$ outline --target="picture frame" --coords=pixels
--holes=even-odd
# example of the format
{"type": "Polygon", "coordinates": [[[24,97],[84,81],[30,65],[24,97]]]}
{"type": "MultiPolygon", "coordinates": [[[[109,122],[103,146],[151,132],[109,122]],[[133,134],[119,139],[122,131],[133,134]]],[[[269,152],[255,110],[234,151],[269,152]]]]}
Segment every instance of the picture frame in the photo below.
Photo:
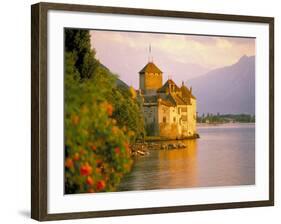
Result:
{"type": "MultiPolygon", "coordinates": [[[[54,220],[88,218],[133,215],[195,211],[268,206],[274,206],[274,18],[270,17],[231,15],[196,12],[172,11],[149,9],[127,8],[81,5],[49,3],[39,3],[31,6],[31,102],[31,133],[32,135],[31,144],[31,218],[41,221],[54,220]],[[67,211],[50,212],[50,167],[52,160],[50,149],[53,145],[49,138],[51,134],[49,127],[50,123],[50,106],[52,98],[50,95],[52,83],[49,76],[51,71],[50,56],[48,51],[51,46],[49,32],[52,25],[52,18],[50,18],[50,12],[62,12],[61,18],[68,13],[91,15],[95,13],[100,14],[106,18],[107,16],[114,15],[129,17],[153,18],[157,19],[162,18],[166,20],[193,20],[232,23],[266,25],[264,29],[268,31],[268,35],[266,35],[268,42],[261,44],[265,44],[269,47],[266,52],[268,62],[267,66],[268,76],[266,76],[268,86],[264,86],[268,95],[266,109],[269,118],[264,121],[269,132],[265,131],[268,141],[266,152],[267,158],[266,162],[260,168],[266,167],[265,195],[265,199],[258,199],[235,201],[207,203],[201,203],[174,205],[156,206],[148,203],[142,207],[131,207],[129,202],[127,208],[113,209],[91,210],[91,206],[81,212],[74,209],[67,211]]],[[[133,191],[128,198],[128,200],[134,200],[133,191]]],[[[181,194],[185,194],[182,190],[174,190],[181,194]]],[[[121,30],[124,24],[117,24],[121,30]]],[[[156,192],[151,191],[150,196],[156,192]]],[[[260,58],[265,57],[261,53],[260,58]]],[[[60,77],[64,74],[56,74],[60,77]]],[[[153,23],[153,27],[158,25],[153,23]]],[[[58,87],[63,89],[63,85],[58,87]]],[[[123,201],[119,200],[121,205],[123,201]]],[[[77,23],[72,26],[76,27],[77,23]]]]}

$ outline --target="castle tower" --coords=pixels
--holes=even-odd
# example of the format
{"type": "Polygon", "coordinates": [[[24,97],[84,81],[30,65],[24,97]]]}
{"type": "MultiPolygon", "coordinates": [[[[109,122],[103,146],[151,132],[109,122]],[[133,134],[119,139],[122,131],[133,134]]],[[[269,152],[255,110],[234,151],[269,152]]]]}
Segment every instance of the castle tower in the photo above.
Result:
{"type": "Polygon", "coordinates": [[[148,62],[145,66],[139,73],[139,87],[141,91],[145,94],[151,94],[156,93],[157,89],[158,89],[162,87],[162,71],[152,62],[148,62]]]}
{"type": "Polygon", "coordinates": [[[158,89],[162,87],[162,71],[153,63],[153,59],[151,55],[151,46],[149,43],[149,49],[148,62],[145,66],[139,73],[139,88],[143,94],[155,94],[157,90],[158,89]]]}

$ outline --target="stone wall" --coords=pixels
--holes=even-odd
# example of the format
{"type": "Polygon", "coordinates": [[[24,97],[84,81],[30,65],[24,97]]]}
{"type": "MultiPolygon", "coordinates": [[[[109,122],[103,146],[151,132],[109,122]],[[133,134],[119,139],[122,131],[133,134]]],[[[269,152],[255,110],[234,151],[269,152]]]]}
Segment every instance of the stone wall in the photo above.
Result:
{"type": "MultiPolygon", "coordinates": [[[[162,102],[159,98],[158,102],[144,103],[143,101],[142,107],[144,116],[146,132],[147,136],[156,136],[172,138],[181,138],[188,137],[192,136],[197,133],[196,130],[196,100],[191,97],[191,105],[186,105],[168,106],[164,101],[162,102]]],[[[156,93],[151,94],[155,95],[156,93]]]]}
{"type": "Polygon", "coordinates": [[[148,105],[144,105],[143,108],[145,124],[146,134],[149,136],[157,136],[159,135],[158,118],[158,108],[157,104],[146,104],[148,105]]]}
{"type": "Polygon", "coordinates": [[[145,90],[156,90],[162,87],[162,74],[158,73],[145,73],[144,78],[144,84],[145,90]]]}
{"type": "Polygon", "coordinates": [[[194,135],[196,132],[196,100],[192,98],[191,99],[191,105],[188,106],[188,113],[187,118],[188,116],[188,135],[191,136],[189,135],[194,135]]]}
{"type": "Polygon", "coordinates": [[[145,88],[144,76],[146,76],[144,74],[140,74],[139,79],[139,88],[142,90],[146,89],[145,88]]]}
{"type": "Polygon", "coordinates": [[[172,122],[172,124],[162,123],[164,122],[160,123],[159,128],[159,136],[162,137],[174,138],[175,139],[180,137],[181,136],[179,132],[179,129],[177,124],[173,124],[172,122]]]}
{"type": "Polygon", "coordinates": [[[188,136],[188,106],[186,105],[179,105],[175,107],[170,107],[163,105],[161,105],[160,103],[158,112],[159,122],[159,133],[161,137],[171,137],[175,138],[177,137],[179,138],[188,136]]]}
{"type": "Polygon", "coordinates": [[[163,105],[159,105],[158,113],[159,127],[159,135],[162,137],[179,138],[184,137],[188,137],[194,135],[196,132],[196,101],[195,99],[191,99],[192,105],[179,105],[175,107],[170,107],[163,105]]]}

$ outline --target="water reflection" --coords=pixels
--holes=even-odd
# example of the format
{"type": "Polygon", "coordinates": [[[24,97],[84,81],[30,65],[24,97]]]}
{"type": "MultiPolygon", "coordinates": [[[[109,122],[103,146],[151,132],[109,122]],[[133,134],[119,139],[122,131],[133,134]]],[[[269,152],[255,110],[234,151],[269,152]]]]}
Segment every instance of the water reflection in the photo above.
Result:
{"type": "Polygon", "coordinates": [[[197,186],[197,158],[196,154],[197,150],[197,140],[190,140],[188,141],[184,141],[188,149],[169,150],[161,151],[159,153],[159,161],[158,159],[159,166],[159,170],[155,171],[162,174],[158,176],[158,183],[159,183],[158,187],[165,188],[165,187],[170,188],[175,188],[179,186],[197,186]]]}
{"type": "Polygon", "coordinates": [[[235,126],[229,125],[210,126],[198,128],[201,138],[196,140],[188,140],[182,141],[187,145],[187,149],[179,149],[152,151],[149,156],[138,158],[131,173],[124,178],[118,190],[120,191],[133,190],[162,189],[182,188],[193,187],[218,186],[255,184],[255,126],[247,124],[236,124],[235,126]]]}

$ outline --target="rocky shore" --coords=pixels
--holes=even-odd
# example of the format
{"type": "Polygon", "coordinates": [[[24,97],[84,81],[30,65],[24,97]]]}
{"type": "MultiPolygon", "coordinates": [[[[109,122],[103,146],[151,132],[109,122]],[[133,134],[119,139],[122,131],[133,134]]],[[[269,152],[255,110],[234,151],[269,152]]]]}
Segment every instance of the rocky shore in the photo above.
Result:
{"type": "Polygon", "coordinates": [[[181,142],[173,143],[162,143],[148,142],[144,142],[142,143],[136,143],[130,146],[131,150],[131,154],[133,157],[138,156],[144,156],[149,155],[151,150],[164,150],[181,149],[185,149],[187,148],[185,144],[181,142]]]}
{"type": "Polygon", "coordinates": [[[194,134],[190,136],[180,137],[173,138],[175,137],[168,138],[170,137],[151,136],[146,136],[145,139],[146,142],[159,142],[172,141],[176,141],[174,140],[178,141],[182,140],[195,139],[200,138],[200,135],[197,133],[194,134]]]}

